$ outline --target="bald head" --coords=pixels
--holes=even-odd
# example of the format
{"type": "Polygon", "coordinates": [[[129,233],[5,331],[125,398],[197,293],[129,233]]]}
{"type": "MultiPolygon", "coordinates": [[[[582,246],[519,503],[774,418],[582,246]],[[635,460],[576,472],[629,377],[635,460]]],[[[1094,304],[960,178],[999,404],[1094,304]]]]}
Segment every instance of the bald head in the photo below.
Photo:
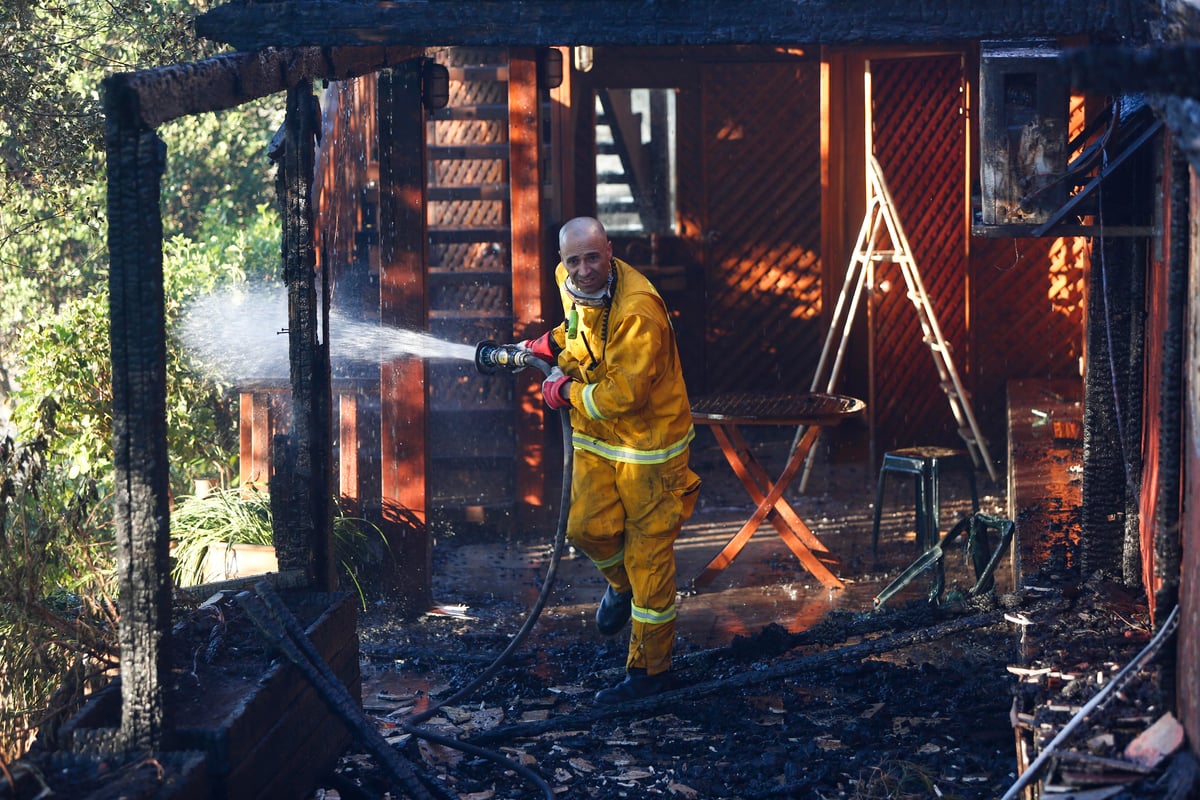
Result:
{"type": "Polygon", "coordinates": [[[612,245],[603,226],[597,219],[589,217],[579,217],[568,221],[561,228],[559,234],[559,254],[571,280],[580,291],[590,294],[604,291],[607,285],[612,257],[612,245]]]}
{"type": "Polygon", "coordinates": [[[598,219],[591,217],[576,217],[563,224],[559,232],[559,247],[561,252],[566,240],[574,238],[587,237],[597,237],[607,242],[607,233],[603,225],[598,219]]]}

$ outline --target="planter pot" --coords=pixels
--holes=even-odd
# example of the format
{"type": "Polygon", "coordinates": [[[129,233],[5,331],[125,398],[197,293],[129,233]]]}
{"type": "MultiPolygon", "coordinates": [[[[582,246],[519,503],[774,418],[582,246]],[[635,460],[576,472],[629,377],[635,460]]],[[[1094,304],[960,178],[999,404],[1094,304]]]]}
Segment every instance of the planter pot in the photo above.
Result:
{"type": "Polygon", "coordinates": [[[278,564],[274,547],[267,545],[234,544],[230,546],[210,547],[205,557],[203,583],[211,583],[264,574],[278,571],[278,564]]]}

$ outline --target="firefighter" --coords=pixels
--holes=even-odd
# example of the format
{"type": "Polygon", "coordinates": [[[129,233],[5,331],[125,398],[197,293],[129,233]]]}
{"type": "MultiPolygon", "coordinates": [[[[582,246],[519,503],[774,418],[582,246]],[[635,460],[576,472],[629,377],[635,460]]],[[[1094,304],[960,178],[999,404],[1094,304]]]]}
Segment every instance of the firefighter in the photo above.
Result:
{"type": "Polygon", "coordinates": [[[674,334],[665,303],[648,279],[627,263],[613,257],[613,245],[600,221],[582,216],[566,222],[559,231],[559,262],[554,273],[564,309],[564,321],[537,339],[518,344],[554,366],[541,385],[545,404],[553,409],[569,407],[574,453],[567,538],[596,565],[608,583],[595,617],[601,634],[613,636],[633,617],[624,680],[595,694],[596,703],[612,705],[660,693],[673,687],[671,668],[676,623],[675,541],[696,503],[701,480],[689,467],[689,445],[695,434],[674,334]]]}

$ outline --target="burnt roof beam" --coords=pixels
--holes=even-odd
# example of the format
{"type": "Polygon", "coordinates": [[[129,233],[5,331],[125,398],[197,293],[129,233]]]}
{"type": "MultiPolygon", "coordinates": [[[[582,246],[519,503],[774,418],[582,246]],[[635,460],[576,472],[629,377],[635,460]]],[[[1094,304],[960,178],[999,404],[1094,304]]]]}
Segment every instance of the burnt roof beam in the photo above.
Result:
{"type": "Polygon", "coordinates": [[[1060,57],[1071,76],[1071,85],[1076,89],[1114,95],[1145,93],[1147,103],[1165,122],[1179,148],[1193,169],[1200,170],[1200,43],[1178,43],[1139,48],[1125,46],[1091,47],[1067,51],[1060,57]]]}
{"type": "Polygon", "coordinates": [[[134,72],[114,74],[104,79],[103,84],[112,98],[106,113],[119,116],[125,124],[153,129],[166,122],[193,114],[230,109],[252,100],[282,92],[306,82],[321,80],[344,80],[376,72],[425,55],[424,48],[375,46],[340,48],[310,47],[262,50],[257,52],[226,54],[196,62],[177,64],[134,72]]]}
{"type": "Polygon", "coordinates": [[[420,0],[366,3],[331,0],[292,0],[288,2],[242,2],[221,5],[196,17],[195,28],[200,36],[247,51],[276,46],[412,45],[417,46],[548,46],[570,44],[656,46],[677,45],[927,43],[967,39],[1068,37],[1084,35],[1114,43],[1146,40],[1149,35],[1143,0],[1052,0],[1044,3],[1025,0],[819,0],[759,0],[753,3],[705,0],[439,0],[435,4],[420,0]]]}

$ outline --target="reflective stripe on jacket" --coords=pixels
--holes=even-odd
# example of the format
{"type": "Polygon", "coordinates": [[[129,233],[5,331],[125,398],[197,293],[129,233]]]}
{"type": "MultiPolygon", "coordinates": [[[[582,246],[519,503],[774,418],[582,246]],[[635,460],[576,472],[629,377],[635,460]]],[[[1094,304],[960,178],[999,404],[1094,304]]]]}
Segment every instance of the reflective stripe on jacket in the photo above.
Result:
{"type": "MultiPolygon", "coordinates": [[[[628,263],[615,258],[615,294],[609,307],[575,307],[579,317],[577,336],[568,339],[565,323],[553,329],[552,336],[562,349],[557,358],[559,368],[577,381],[570,385],[571,416],[574,446],[610,460],[634,463],[663,463],[682,453],[695,434],[673,330],[665,303],[651,283],[628,263]]],[[[567,273],[561,262],[555,271],[565,314],[575,305],[563,286],[567,273]]]]}

